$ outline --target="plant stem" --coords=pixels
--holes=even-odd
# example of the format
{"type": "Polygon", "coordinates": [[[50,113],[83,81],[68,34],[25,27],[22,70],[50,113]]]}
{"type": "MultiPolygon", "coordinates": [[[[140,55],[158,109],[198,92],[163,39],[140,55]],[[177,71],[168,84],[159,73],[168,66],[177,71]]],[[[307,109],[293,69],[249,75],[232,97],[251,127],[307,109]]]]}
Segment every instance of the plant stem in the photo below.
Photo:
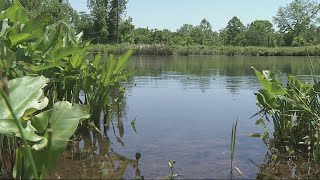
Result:
{"type": "Polygon", "coordinates": [[[5,92],[0,87],[0,93],[4,99],[8,108],[9,108],[10,112],[11,113],[16,124],[18,128],[21,135],[22,140],[23,144],[26,148],[27,153],[31,162],[31,166],[33,173],[35,177],[35,179],[39,179],[35,163],[31,152],[29,148],[27,148],[28,144],[26,140],[25,134],[24,134],[22,125],[21,123],[16,116],[10,103],[9,98],[5,92]]]}

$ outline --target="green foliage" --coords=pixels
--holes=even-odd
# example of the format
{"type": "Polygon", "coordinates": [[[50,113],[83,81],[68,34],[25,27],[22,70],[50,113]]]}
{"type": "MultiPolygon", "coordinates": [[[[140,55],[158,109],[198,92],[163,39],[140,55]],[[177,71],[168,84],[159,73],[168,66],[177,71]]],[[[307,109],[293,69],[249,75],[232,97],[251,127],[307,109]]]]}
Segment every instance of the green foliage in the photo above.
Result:
{"type": "Polygon", "coordinates": [[[128,38],[126,33],[132,33],[132,26],[130,18],[125,21],[122,16],[124,13],[126,8],[127,0],[88,0],[88,6],[92,14],[88,15],[82,14],[80,18],[86,21],[83,23],[80,19],[79,23],[78,30],[85,31],[89,34],[85,35],[91,39],[93,39],[97,43],[119,43],[121,39],[129,40],[126,42],[132,42],[132,38],[128,38]],[[91,28],[91,32],[87,30],[91,28]]]}
{"type": "Polygon", "coordinates": [[[246,38],[247,44],[254,46],[264,46],[268,47],[273,46],[273,41],[272,43],[273,35],[274,31],[272,23],[266,20],[256,20],[250,24],[248,29],[246,33],[246,38]]]}
{"type": "Polygon", "coordinates": [[[32,173],[30,164],[26,158],[29,158],[27,151],[33,151],[33,157],[37,168],[41,175],[45,177],[45,173],[53,170],[54,164],[58,157],[64,150],[70,137],[73,135],[81,119],[88,119],[89,115],[87,111],[87,107],[78,105],[73,105],[68,102],[57,102],[52,109],[39,113],[43,109],[48,106],[48,102],[44,96],[43,89],[45,87],[48,80],[42,76],[36,77],[25,76],[23,77],[14,79],[8,82],[10,104],[13,108],[13,114],[7,115],[9,108],[6,104],[4,95],[0,100],[0,106],[4,113],[0,114],[0,134],[7,136],[14,136],[28,140],[28,145],[20,146],[17,150],[17,156],[15,164],[13,177],[17,179],[24,178],[31,179],[38,176],[32,173]],[[14,122],[14,119],[13,115],[23,124],[21,133],[18,127],[14,122]],[[46,162],[42,160],[46,158],[46,162]]]}
{"type": "MultiPolygon", "coordinates": [[[[295,0],[292,2],[284,7],[280,7],[277,12],[276,17],[275,15],[274,20],[280,30],[280,32],[286,34],[287,38],[285,42],[286,42],[286,45],[292,45],[295,37],[299,37],[300,35],[305,41],[306,39],[306,35],[305,37],[306,32],[310,30],[311,27],[319,22],[319,15],[320,7],[317,1],[309,0],[295,0]]],[[[301,43],[300,42],[297,44],[297,38],[294,45],[300,45],[301,43]]]]}
{"type": "Polygon", "coordinates": [[[285,152],[290,155],[307,152],[311,149],[317,155],[318,143],[319,116],[320,110],[318,81],[314,78],[314,85],[300,81],[297,77],[291,75],[287,77],[287,85],[285,86],[276,78],[274,74],[268,71],[264,71],[261,73],[253,68],[260,83],[263,88],[256,93],[258,107],[261,109],[258,113],[261,117],[256,124],[262,124],[265,130],[265,133],[262,137],[272,154],[276,149],[280,152],[285,152]],[[273,135],[270,135],[266,125],[266,121],[269,121],[272,120],[274,129],[273,135]]]}
{"type": "Polygon", "coordinates": [[[226,40],[226,44],[228,45],[239,46],[244,45],[245,39],[245,27],[242,22],[241,22],[239,18],[235,17],[233,17],[228,23],[226,28],[225,30],[226,40]]]}
{"type": "MultiPolygon", "coordinates": [[[[71,26],[61,21],[52,24],[52,16],[48,14],[39,15],[33,19],[26,18],[27,12],[20,3],[16,0],[0,16],[2,27],[0,33],[0,74],[9,78],[9,90],[2,82],[1,91],[11,94],[7,100],[4,95],[0,102],[0,138],[15,137],[23,140],[23,146],[19,143],[12,147],[16,148],[15,166],[13,172],[14,178],[37,179],[39,173],[41,178],[47,178],[48,173],[52,170],[58,157],[64,150],[69,139],[77,129],[79,122],[87,128],[92,127],[96,129],[100,124],[100,115],[103,110],[107,117],[111,117],[114,110],[112,105],[120,103],[123,96],[124,90],[119,83],[127,79],[127,75],[122,72],[133,51],[128,51],[120,57],[111,56],[106,60],[102,60],[100,54],[93,55],[89,53],[90,44],[81,40],[82,33],[76,34],[71,26]],[[81,120],[90,118],[88,114],[92,114],[90,122],[81,120]],[[96,127],[92,122],[96,123],[96,127]]],[[[10,141],[0,147],[11,146],[10,141]]],[[[7,163],[2,161],[1,165],[7,163]]],[[[108,125],[108,120],[104,124],[108,125]]]]}

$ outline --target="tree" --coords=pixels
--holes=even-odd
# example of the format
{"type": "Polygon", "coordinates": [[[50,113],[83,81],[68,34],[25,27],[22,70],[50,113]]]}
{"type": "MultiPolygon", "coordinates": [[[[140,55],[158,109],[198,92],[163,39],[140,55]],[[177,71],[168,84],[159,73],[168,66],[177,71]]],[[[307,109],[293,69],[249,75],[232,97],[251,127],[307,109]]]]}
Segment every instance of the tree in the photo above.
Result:
{"type": "Polygon", "coordinates": [[[190,35],[192,31],[192,29],[195,27],[193,25],[189,24],[183,24],[177,31],[177,33],[179,33],[183,35],[190,35]]]}
{"type": "Polygon", "coordinates": [[[284,7],[279,8],[275,17],[273,17],[275,23],[278,27],[280,32],[284,34],[285,45],[292,45],[294,38],[299,39],[305,40],[306,38],[304,33],[313,25],[319,22],[319,17],[320,5],[316,1],[310,0],[294,0],[293,2],[284,7]]]}
{"type": "Polygon", "coordinates": [[[108,16],[108,29],[109,33],[108,38],[109,42],[114,43],[119,43],[119,26],[122,20],[122,14],[125,12],[126,8],[127,0],[111,0],[110,3],[109,8],[110,10],[108,16]]]}
{"type": "Polygon", "coordinates": [[[135,28],[133,24],[132,23],[132,18],[129,18],[127,19],[122,22],[121,23],[119,27],[119,42],[122,43],[134,43],[134,30],[135,28]]]}
{"type": "Polygon", "coordinates": [[[76,28],[77,32],[83,32],[83,39],[94,39],[93,31],[92,30],[94,26],[93,23],[93,19],[91,15],[84,12],[79,12],[79,17],[76,22],[76,28]]]}
{"type": "Polygon", "coordinates": [[[120,41],[120,26],[122,22],[122,16],[124,13],[126,8],[127,0],[88,0],[87,4],[91,12],[91,16],[93,17],[93,25],[94,37],[96,37],[95,41],[99,43],[115,43],[120,41]]]}
{"type": "Polygon", "coordinates": [[[240,46],[244,44],[245,40],[245,27],[241,21],[240,20],[240,19],[234,16],[228,23],[226,28],[225,31],[226,39],[226,44],[229,45],[236,46],[240,46]]]}
{"type": "Polygon", "coordinates": [[[134,30],[134,43],[137,44],[150,44],[152,43],[151,38],[151,33],[149,29],[145,28],[138,28],[134,30]]]}
{"type": "Polygon", "coordinates": [[[92,35],[95,39],[94,38],[94,42],[99,43],[105,43],[107,42],[108,30],[107,24],[108,12],[108,0],[88,0],[87,3],[88,7],[90,10],[93,22],[92,35]]]}
{"type": "Polygon", "coordinates": [[[174,42],[175,42],[180,45],[184,46],[194,44],[194,42],[192,38],[191,39],[191,34],[192,34],[195,27],[193,25],[189,24],[183,24],[177,31],[176,36],[174,38],[174,42]]]}
{"type": "MultiPolygon", "coordinates": [[[[29,18],[33,19],[34,18],[38,16],[46,13],[50,13],[51,14],[53,18],[51,22],[49,23],[54,23],[60,20],[63,20],[69,23],[75,24],[74,23],[78,17],[78,15],[76,11],[71,7],[68,1],[69,0],[21,0],[19,1],[26,10],[28,13],[29,18]]],[[[6,4],[7,7],[11,5],[14,1],[8,0],[6,4]]]]}
{"type": "Polygon", "coordinates": [[[267,46],[267,47],[271,46],[273,38],[273,35],[274,31],[273,26],[271,22],[266,20],[256,20],[250,24],[248,28],[246,33],[246,37],[247,45],[256,46],[267,46]]]}

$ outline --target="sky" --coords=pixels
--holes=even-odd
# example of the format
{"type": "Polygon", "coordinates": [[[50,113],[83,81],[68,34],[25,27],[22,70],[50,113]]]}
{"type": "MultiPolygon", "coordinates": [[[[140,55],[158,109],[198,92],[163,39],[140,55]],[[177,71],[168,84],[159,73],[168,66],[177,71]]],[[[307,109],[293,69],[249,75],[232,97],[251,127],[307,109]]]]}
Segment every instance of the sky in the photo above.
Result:
{"type": "MultiPolygon", "coordinates": [[[[214,31],[218,31],[223,28],[225,28],[228,22],[233,16],[237,16],[242,21],[245,26],[255,20],[270,20],[272,23],[272,17],[275,16],[277,11],[280,6],[285,6],[293,0],[129,0],[127,5],[126,16],[128,17],[132,17],[134,26],[152,29],[156,28],[159,29],[168,29],[172,31],[175,31],[184,24],[199,25],[202,19],[207,19],[211,24],[214,31]]],[[[72,7],[78,11],[88,11],[86,4],[87,0],[69,0],[72,7]]]]}

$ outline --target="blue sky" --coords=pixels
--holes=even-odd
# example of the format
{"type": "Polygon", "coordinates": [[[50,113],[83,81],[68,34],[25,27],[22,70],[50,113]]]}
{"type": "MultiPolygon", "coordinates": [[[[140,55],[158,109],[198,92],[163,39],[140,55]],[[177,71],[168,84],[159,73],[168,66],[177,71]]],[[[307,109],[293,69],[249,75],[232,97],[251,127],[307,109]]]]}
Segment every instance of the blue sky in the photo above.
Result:
{"type": "MultiPolygon", "coordinates": [[[[276,13],[279,6],[284,6],[293,0],[129,0],[127,7],[126,16],[129,16],[133,18],[133,24],[137,27],[147,27],[151,29],[155,28],[160,29],[168,29],[175,32],[183,24],[187,24],[198,25],[203,18],[205,18],[212,24],[214,32],[226,27],[227,23],[233,16],[237,16],[245,25],[255,20],[268,20],[272,21],[272,18],[276,13]]],[[[79,11],[88,11],[86,4],[87,0],[69,0],[72,7],[79,11]]]]}

